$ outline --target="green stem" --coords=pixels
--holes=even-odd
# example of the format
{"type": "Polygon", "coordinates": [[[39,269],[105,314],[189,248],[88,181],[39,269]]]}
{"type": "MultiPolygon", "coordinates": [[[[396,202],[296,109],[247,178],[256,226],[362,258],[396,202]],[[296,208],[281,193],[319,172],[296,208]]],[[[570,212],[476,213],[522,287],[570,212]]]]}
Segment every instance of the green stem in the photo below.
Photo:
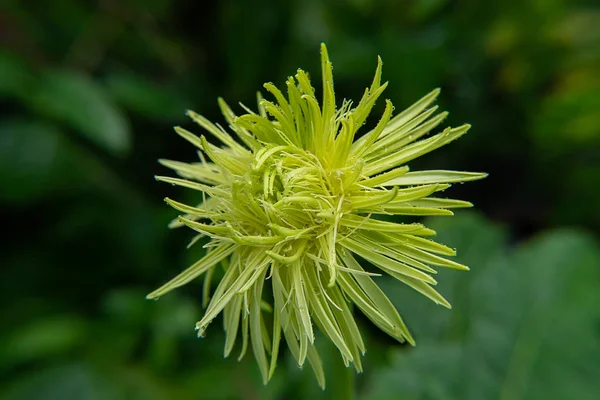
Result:
{"type": "Polygon", "coordinates": [[[326,389],[327,397],[338,400],[355,400],[355,372],[351,367],[347,368],[342,361],[338,349],[331,343],[331,374],[327,378],[328,389],[326,389]]]}

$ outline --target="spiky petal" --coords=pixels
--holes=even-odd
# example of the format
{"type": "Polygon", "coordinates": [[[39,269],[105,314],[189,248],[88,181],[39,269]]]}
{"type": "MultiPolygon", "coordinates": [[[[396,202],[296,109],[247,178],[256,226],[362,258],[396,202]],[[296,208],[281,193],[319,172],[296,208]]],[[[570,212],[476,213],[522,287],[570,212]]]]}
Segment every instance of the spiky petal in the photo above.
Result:
{"type": "Polygon", "coordinates": [[[360,372],[365,346],[353,316],[352,305],[356,306],[379,328],[399,341],[414,344],[414,340],[396,309],[373,279],[384,272],[440,304],[450,308],[449,303],[431,286],[436,284],[433,266],[465,270],[469,268],[444,257],[455,255],[454,250],[426,238],[436,233],[418,223],[400,223],[379,219],[376,215],[439,216],[453,215],[451,209],[472,206],[467,202],[434,196],[454,183],[482,179],[486,174],[437,170],[410,172],[407,163],[464,135],[471,126],[443,129],[441,133],[426,137],[448,116],[432,105],[439,93],[436,89],[396,116],[392,116],[394,108],[389,99],[376,127],[361,135],[359,131],[388,84],[381,84],[382,62],[379,58],[374,80],[357,105],[344,99],[340,108],[336,107],[331,66],[325,45],[321,46],[323,97],[320,105],[306,72],[300,70],[286,81],[286,95],[270,83],[264,85],[275,101],[260,99],[257,114],[245,108],[246,114],[237,116],[221,98],[219,104],[232,134],[190,110],[188,115],[222,144],[218,146],[179,127],[175,128],[177,133],[201,151],[200,162],[193,163],[161,160],[162,164],[174,170],[182,178],[156,177],[161,181],[199,191],[203,202],[193,207],[167,198],[166,202],[183,214],[171,226],[186,225],[198,233],[196,239],[208,236],[207,255],[147,297],[153,300],[205,273],[205,315],[197,324],[198,335],[203,336],[208,325],[222,312],[226,335],[225,356],[230,355],[240,331],[242,338],[241,358],[250,343],[265,383],[274,373],[281,337],[287,342],[290,351],[301,367],[308,360],[321,386],[325,385],[323,368],[315,346],[315,326],[337,346],[346,365],[352,364],[360,372]],[[214,268],[223,267],[224,274],[213,294],[209,294],[214,268]],[[361,259],[369,263],[371,271],[364,270],[361,259]]]}

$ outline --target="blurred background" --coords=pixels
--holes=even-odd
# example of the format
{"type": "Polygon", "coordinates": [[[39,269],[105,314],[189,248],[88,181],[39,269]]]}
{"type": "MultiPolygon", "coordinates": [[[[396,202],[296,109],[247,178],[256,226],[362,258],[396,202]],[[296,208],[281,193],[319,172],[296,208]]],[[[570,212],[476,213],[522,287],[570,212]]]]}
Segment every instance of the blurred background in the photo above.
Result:
{"type": "Polygon", "coordinates": [[[0,254],[0,399],[339,399],[352,383],[356,399],[595,399],[600,397],[600,69],[600,7],[592,0],[508,0],[493,3],[471,0],[232,1],[104,0],[1,1],[0,14],[0,214],[5,231],[0,254]],[[342,359],[322,343],[329,388],[321,393],[309,369],[300,372],[284,349],[274,380],[264,388],[251,353],[240,362],[222,357],[224,337],[218,320],[202,340],[196,339],[193,327],[201,315],[201,280],[152,303],[144,296],[202,255],[202,248],[184,248],[193,235],[190,230],[168,230],[166,224],[177,215],[163,201],[164,196],[194,202],[196,194],[153,181],[153,175],[169,173],[156,162],[159,157],[193,162],[196,151],[171,131],[174,124],[199,132],[183,115],[188,107],[223,125],[215,99],[222,95],[233,107],[240,101],[254,109],[256,93],[268,80],[280,85],[300,67],[312,73],[315,88],[320,86],[319,43],[326,42],[333,62],[337,96],[358,100],[372,79],[377,55],[383,57],[387,94],[399,111],[434,88],[441,87],[440,105],[451,113],[446,123],[455,126],[469,121],[474,127],[466,137],[413,163],[410,167],[490,172],[488,180],[455,186],[447,194],[474,202],[477,208],[426,222],[437,231],[439,240],[459,250],[458,260],[471,266],[471,272],[440,271],[438,288],[453,304],[452,312],[434,305],[422,296],[382,277],[380,282],[407,321],[418,343],[416,348],[400,346],[359,316],[367,342],[365,373],[355,377],[338,367],[342,359]]]}

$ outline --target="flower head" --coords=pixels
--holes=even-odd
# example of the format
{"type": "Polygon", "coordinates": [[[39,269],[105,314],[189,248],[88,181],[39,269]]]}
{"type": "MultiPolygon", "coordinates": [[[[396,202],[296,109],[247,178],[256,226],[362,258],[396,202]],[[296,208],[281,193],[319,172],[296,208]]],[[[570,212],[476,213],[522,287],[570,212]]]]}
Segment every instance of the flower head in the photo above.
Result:
{"type": "Polygon", "coordinates": [[[198,163],[161,160],[162,164],[174,170],[182,178],[156,177],[161,181],[199,191],[203,200],[198,206],[191,206],[166,198],[167,203],[184,214],[171,225],[186,225],[199,233],[196,238],[208,237],[207,255],[147,297],[155,299],[205,273],[204,300],[206,311],[196,327],[201,337],[213,319],[222,313],[226,334],[225,357],[232,351],[237,337],[241,334],[243,357],[249,342],[265,383],[274,372],[282,337],[300,366],[308,359],[320,384],[324,386],[323,368],[314,344],[316,327],[337,346],[346,365],[352,363],[359,373],[365,346],[353,315],[354,305],[383,331],[400,341],[415,343],[396,309],[376,283],[375,275],[388,274],[439,304],[449,307],[449,303],[434,289],[433,266],[467,270],[465,266],[443,257],[454,255],[454,250],[427,238],[436,233],[418,223],[399,223],[377,217],[381,215],[423,216],[452,215],[451,208],[470,207],[472,203],[432,196],[455,183],[483,178],[486,174],[438,170],[410,172],[407,163],[458,138],[467,132],[469,125],[444,129],[441,133],[423,138],[446,118],[447,112],[437,113],[437,106],[431,106],[439,93],[436,89],[394,117],[392,103],[387,99],[385,110],[375,128],[363,134],[359,133],[376,101],[388,85],[380,83],[382,63],[379,58],[374,80],[357,104],[344,100],[340,108],[336,108],[331,65],[326,48],[321,46],[323,84],[321,105],[305,71],[300,70],[286,81],[287,97],[271,83],[263,85],[276,101],[259,98],[257,114],[244,106],[246,113],[238,117],[221,98],[219,104],[230,129],[238,140],[223,128],[190,111],[188,115],[222,144],[218,146],[179,127],[175,128],[178,134],[201,150],[198,163]],[[223,268],[224,274],[214,292],[210,294],[211,279],[216,268],[223,268]],[[369,263],[366,270],[360,259],[369,263]]]}

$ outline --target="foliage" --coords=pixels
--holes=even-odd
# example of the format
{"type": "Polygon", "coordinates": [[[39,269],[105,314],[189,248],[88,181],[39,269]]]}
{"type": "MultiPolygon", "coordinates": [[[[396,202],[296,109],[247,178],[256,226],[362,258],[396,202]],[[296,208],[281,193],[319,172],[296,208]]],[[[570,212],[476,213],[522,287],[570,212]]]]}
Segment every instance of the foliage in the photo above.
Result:
{"type": "MultiPolygon", "coordinates": [[[[571,230],[553,230],[538,236],[507,253],[496,239],[490,246],[477,248],[479,240],[469,244],[447,235],[458,232],[447,224],[441,231],[451,245],[468,246],[470,252],[479,251],[476,270],[467,285],[458,279],[449,289],[452,297],[459,297],[458,313],[445,318],[436,310],[410,308],[425,337],[415,349],[407,352],[396,350],[391,351],[391,365],[382,369],[371,383],[364,398],[385,399],[407,398],[481,399],[486,398],[515,399],[523,398],[532,399],[564,398],[594,399],[600,389],[597,377],[600,370],[595,360],[600,356],[600,344],[596,324],[600,317],[600,293],[596,290],[600,282],[600,249],[593,239],[584,233],[571,230]],[[436,334],[427,334],[432,329],[436,334]]],[[[463,237],[493,236],[494,227],[472,216],[463,219],[463,237]]],[[[406,304],[403,294],[395,299],[398,304],[406,304]]]]}
{"type": "MultiPolygon", "coordinates": [[[[472,133],[440,153],[423,158],[413,168],[476,170],[492,173],[481,183],[450,188],[452,197],[471,199],[488,217],[505,225],[503,230],[483,218],[464,215],[459,221],[433,220],[441,242],[460,248],[459,261],[473,267],[462,284],[450,274],[440,277],[439,291],[453,301],[453,311],[443,310],[386,285],[413,330],[418,344],[414,349],[399,347],[366,326],[368,349],[363,375],[356,377],[357,397],[374,398],[403,394],[405,398],[586,398],[598,390],[598,235],[600,219],[596,204],[600,195],[599,124],[600,15],[592,0],[506,1],[491,6],[487,2],[434,0],[270,1],[171,2],[164,0],[114,2],[5,0],[0,7],[0,201],[4,234],[0,286],[0,398],[15,399],[146,399],[329,398],[337,392],[334,382],[324,395],[313,382],[309,371],[298,371],[291,360],[266,388],[249,357],[240,363],[222,358],[223,337],[215,332],[199,344],[192,329],[203,311],[197,306],[202,285],[192,285],[155,303],[144,300],[145,293],[201,256],[195,249],[186,251],[179,243],[192,238],[185,232],[164,229],[174,215],[161,200],[166,194],[194,204],[198,199],[175,188],[169,194],[151,178],[162,170],[154,161],[161,157],[191,161],[196,157],[185,144],[172,140],[170,126],[185,123],[184,110],[190,107],[217,121],[216,95],[252,105],[259,85],[272,78],[279,86],[299,65],[318,72],[315,50],[323,40],[336,58],[336,95],[347,98],[368,85],[374,59],[381,54],[390,84],[387,95],[402,109],[434,87],[442,87],[441,107],[452,110],[448,124],[473,123],[472,133]]],[[[324,360],[326,373],[341,382],[349,378],[337,369],[333,354],[324,360]]],[[[374,112],[380,116],[385,105],[379,101],[374,112]]]]}

